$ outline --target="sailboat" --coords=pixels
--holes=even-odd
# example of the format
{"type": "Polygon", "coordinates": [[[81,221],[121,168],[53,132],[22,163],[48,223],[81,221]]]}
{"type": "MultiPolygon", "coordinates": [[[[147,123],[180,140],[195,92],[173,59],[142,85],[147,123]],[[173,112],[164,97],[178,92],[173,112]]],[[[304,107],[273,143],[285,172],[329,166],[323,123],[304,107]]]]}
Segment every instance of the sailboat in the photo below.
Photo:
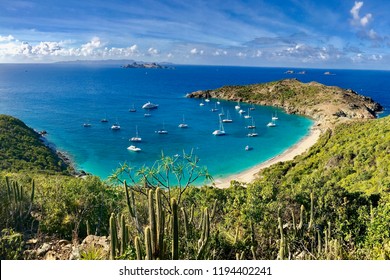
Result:
{"type": "Polygon", "coordinates": [[[247,115],[246,115],[243,117],[247,119],[251,118],[250,114],[250,111],[249,109],[247,115]]]}
{"type": "Polygon", "coordinates": [[[240,108],[240,102],[238,101],[236,106],[235,107],[236,110],[239,110],[240,108]]]}
{"type": "Polygon", "coordinates": [[[141,139],[143,138],[139,137],[138,130],[138,126],[136,126],[136,136],[131,138],[130,141],[135,142],[140,142],[143,140],[141,139]]]}
{"type": "Polygon", "coordinates": [[[255,129],[256,128],[254,120],[254,118],[252,118],[252,124],[247,126],[248,129],[255,129]]]}
{"type": "Polygon", "coordinates": [[[163,125],[162,129],[158,130],[157,133],[160,134],[168,134],[168,132],[165,128],[165,125],[163,121],[163,125]]]}
{"type": "Polygon", "coordinates": [[[219,106],[220,103],[219,98],[218,101],[216,102],[219,106]]]}
{"type": "Polygon", "coordinates": [[[120,130],[120,126],[118,122],[118,121],[112,125],[111,128],[113,130],[120,130]]]}
{"type": "Polygon", "coordinates": [[[200,106],[204,106],[204,103],[202,102],[198,105],[200,106]]]}
{"type": "Polygon", "coordinates": [[[226,118],[221,121],[225,123],[230,123],[234,121],[230,118],[230,114],[228,109],[226,118]]]}
{"type": "Polygon", "coordinates": [[[108,122],[107,117],[105,114],[105,118],[101,119],[100,122],[105,123],[107,123],[108,122]]]}
{"type": "Polygon", "coordinates": [[[258,134],[255,130],[254,128],[254,130],[246,135],[249,137],[257,137],[258,135],[258,134]]]}
{"type": "Polygon", "coordinates": [[[183,117],[183,122],[177,126],[180,128],[188,128],[188,124],[185,123],[184,114],[183,117]]]}
{"type": "Polygon", "coordinates": [[[249,109],[249,110],[253,111],[251,110],[255,110],[255,108],[253,104],[252,105],[249,109]]]}
{"type": "Polygon", "coordinates": [[[275,111],[275,115],[272,116],[272,120],[278,120],[277,114],[275,111]]]}
{"type": "Polygon", "coordinates": [[[212,134],[216,136],[222,136],[226,134],[223,126],[223,122],[221,121],[221,117],[219,117],[219,125],[220,123],[219,129],[215,130],[212,134]]]}
{"type": "Polygon", "coordinates": [[[221,113],[219,113],[219,116],[224,116],[225,114],[224,115],[224,110],[222,106],[221,113]]]}
{"type": "Polygon", "coordinates": [[[134,105],[133,103],[132,108],[129,109],[129,112],[136,112],[136,110],[134,106],[134,105]]]}
{"type": "Polygon", "coordinates": [[[213,112],[214,112],[218,111],[217,104],[218,103],[215,103],[215,107],[210,110],[213,112]]]}

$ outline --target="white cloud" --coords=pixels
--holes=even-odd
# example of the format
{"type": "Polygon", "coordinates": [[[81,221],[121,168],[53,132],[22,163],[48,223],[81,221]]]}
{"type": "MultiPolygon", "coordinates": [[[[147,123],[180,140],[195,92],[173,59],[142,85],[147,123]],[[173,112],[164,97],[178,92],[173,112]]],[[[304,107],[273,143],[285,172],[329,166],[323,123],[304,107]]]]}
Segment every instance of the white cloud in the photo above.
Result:
{"type": "Polygon", "coordinates": [[[360,10],[364,4],[364,2],[357,2],[356,1],[350,12],[352,16],[352,20],[351,21],[352,25],[365,27],[366,26],[367,26],[372,19],[373,17],[371,13],[369,13],[362,17],[360,17],[359,12],[360,14],[360,10]]]}
{"type": "Polygon", "coordinates": [[[355,2],[355,3],[351,10],[350,11],[351,15],[352,14],[354,20],[359,20],[360,16],[359,18],[359,11],[362,6],[363,6],[363,2],[355,2]]]}
{"type": "Polygon", "coordinates": [[[204,50],[199,50],[196,48],[194,48],[190,50],[190,54],[195,55],[202,55],[204,54],[204,50]]]}
{"type": "Polygon", "coordinates": [[[148,50],[148,54],[152,55],[156,55],[160,54],[160,51],[154,48],[150,47],[148,50]]]}
{"type": "Polygon", "coordinates": [[[0,34],[0,42],[9,42],[14,40],[15,38],[11,35],[5,36],[1,36],[0,34]]]}
{"type": "Polygon", "coordinates": [[[100,38],[96,37],[93,37],[91,41],[87,43],[82,45],[80,50],[82,55],[84,56],[88,56],[92,54],[93,54],[94,50],[95,50],[101,47],[102,45],[100,38]]]}

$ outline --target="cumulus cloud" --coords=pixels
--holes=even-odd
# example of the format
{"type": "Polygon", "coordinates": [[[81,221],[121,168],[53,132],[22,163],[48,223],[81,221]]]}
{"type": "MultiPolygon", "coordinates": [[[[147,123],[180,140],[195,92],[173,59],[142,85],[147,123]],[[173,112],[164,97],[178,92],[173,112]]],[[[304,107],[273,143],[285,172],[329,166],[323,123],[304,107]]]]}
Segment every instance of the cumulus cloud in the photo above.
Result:
{"type": "MultiPolygon", "coordinates": [[[[78,59],[80,57],[84,57],[89,59],[98,58],[118,58],[140,56],[139,48],[136,44],[123,48],[110,47],[105,47],[105,45],[99,37],[93,37],[90,41],[79,46],[70,46],[75,42],[71,41],[59,41],[61,42],[48,41],[36,43],[22,42],[16,39],[12,35],[4,36],[0,36],[0,57],[1,61],[10,61],[14,62],[27,61],[37,61],[78,59]]],[[[156,54],[160,54],[157,49],[150,48],[145,55],[156,54]]]]}
{"type": "Polygon", "coordinates": [[[353,25],[360,26],[364,27],[367,26],[372,19],[373,17],[371,13],[369,13],[362,17],[360,17],[360,10],[364,4],[364,2],[356,2],[350,11],[352,18],[351,22],[353,25]]]}
{"type": "Polygon", "coordinates": [[[154,56],[152,55],[156,55],[160,54],[160,51],[154,48],[150,47],[148,50],[148,54],[154,56]]]}
{"type": "Polygon", "coordinates": [[[190,50],[190,54],[195,55],[202,55],[204,54],[204,50],[199,50],[196,48],[194,48],[190,50]]]}

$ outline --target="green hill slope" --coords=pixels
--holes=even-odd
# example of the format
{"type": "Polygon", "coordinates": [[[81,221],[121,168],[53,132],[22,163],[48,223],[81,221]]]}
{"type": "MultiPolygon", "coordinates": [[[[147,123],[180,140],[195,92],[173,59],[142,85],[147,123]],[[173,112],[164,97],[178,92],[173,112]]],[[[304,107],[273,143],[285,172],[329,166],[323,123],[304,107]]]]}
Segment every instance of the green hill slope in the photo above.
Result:
{"type": "Polygon", "coordinates": [[[52,172],[61,172],[66,170],[66,167],[63,161],[50,149],[44,145],[39,136],[35,131],[28,127],[21,121],[13,117],[4,115],[0,115],[0,170],[5,170],[14,172],[23,170],[52,172]]]}

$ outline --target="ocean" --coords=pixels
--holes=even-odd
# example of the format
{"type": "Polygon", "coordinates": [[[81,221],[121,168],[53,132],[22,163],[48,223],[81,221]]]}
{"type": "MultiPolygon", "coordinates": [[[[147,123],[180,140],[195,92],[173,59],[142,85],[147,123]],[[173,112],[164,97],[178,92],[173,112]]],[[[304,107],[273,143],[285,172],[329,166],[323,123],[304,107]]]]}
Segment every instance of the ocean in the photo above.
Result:
{"type": "MultiPolygon", "coordinates": [[[[381,116],[388,115],[390,106],[390,71],[308,69],[202,66],[176,66],[172,69],[125,69],[117,65],[28,64],[0,64],[0,113],[15,116],[34,129],[47,131],[46,139],[55,145],[57,149],[66,152],[74,162],[77,168],[106,179],[122,164],[126,163],[136,169],[145,166],[151,166],[162,154],[175,157],[191,152],[200,159],[199,166],[206,166],[214,179],[222,178],[245,170],[277,155],[297,142],[308,133],[313,121],[301,116],[285,114],[282,110],[270,107],[257,106],[249,113],[255,121],[257,137],[247,137],[249,131],[247,127],[252,121],[237,113],[234,102],[211,100],[200,107],[201,100],[187,99],[185,95],[193,91],[217,88],[226,85],[241,85],[266,82],[288,78],[297,78],[303,82],[316,81],[328,85],[333,85],[352,89],[361,94],[371,97],[386,108],[381,116]],[[233,123],[224,123],[225,136],[215,136],[211,133],[220,127],[218,114],[222,111],[230,113],[233,123]],[[126,149],[133,143],[128,140],[136,135],[136,127],[143,142],[133,144],[142,149],[139,153],[126,149]],[[140,107],[148,101],[158,104],[158,109],[147,112],[140,107]],[[278,117],[276,128],[265,126],[276,113],[278,117]],[[117,122],[122,128],[118,131],[111,130],[111,125],[117,122]],[[287,69],[296,73],[305,69],[306,74],[286,74],[287,69]],[[188,124],[188,128],[178,128],[183,119],[188,124]],[[169,132],[166,134],[155,133],[163,128],[169,132]],[[334,75],[324,75],[324,71],[329,71],[334,75]],[[247,145],[253,148],[249,151],[244,150],[247,145]],[[107,118],[107,123],[100,122],[102,118],[107,118]],[[128,112],[134,106],[137,112],[128,112]],[[83,123],[89,123],[91,127],[84,127],[83,123]],[[150,117],[145,117],[144,113],[150,113],[150,117]],[[216,107],[218,111],[212,112],[216,107]]],[[[239,104],[246,111],[250,108],[251,104],[239,104]]]]}

